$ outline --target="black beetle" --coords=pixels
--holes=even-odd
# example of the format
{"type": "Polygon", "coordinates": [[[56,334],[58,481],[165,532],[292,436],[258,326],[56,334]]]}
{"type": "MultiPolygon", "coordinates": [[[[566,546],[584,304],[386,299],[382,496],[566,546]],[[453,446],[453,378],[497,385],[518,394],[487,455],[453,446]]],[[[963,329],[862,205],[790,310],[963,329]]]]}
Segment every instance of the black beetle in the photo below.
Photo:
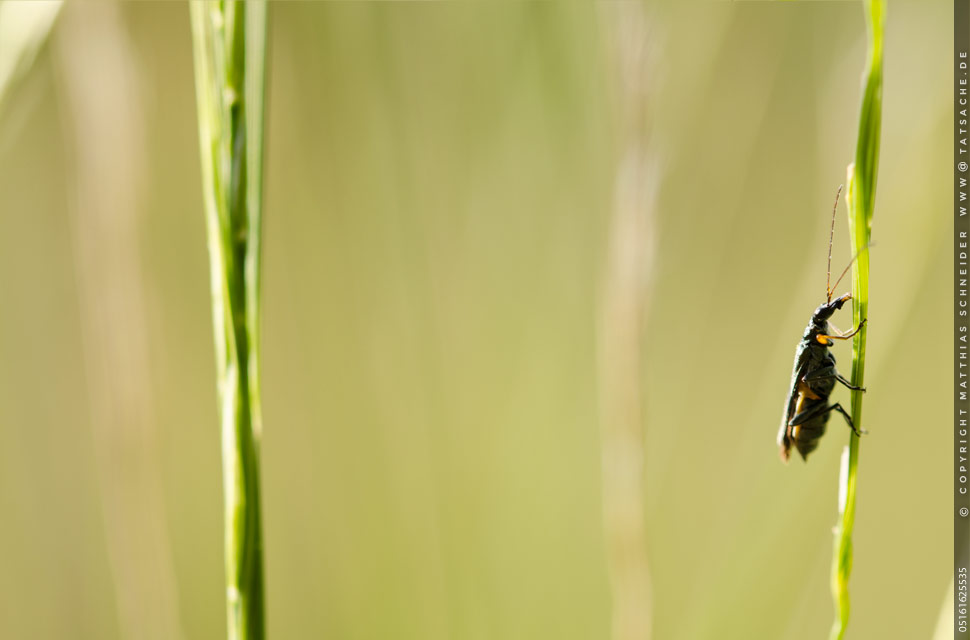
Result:
{"type": "MultiPolygon", "coordinates": [[[[852,297],[847,293],[833,300],[830,285],[832,240],[830,235],[829,260],[829,276],[827,282],[827,301],[815,310],[796,349],[791,385],[780,430],[777,439],[782,459],[788,462],[793,444],[804,459],[818,446],[819,439],[824,435],[830,411],[838,411],[857,435],[861,435],[849,415],[839,403],[828,405],[828,399],[837,381],[853,390],[866,390],[852,384],[838,373],[834,356],[829,350],[835,339],[844,340],[853,337],[866,323],[864,318],[855,329],[848,333],[833,332],[828,320],[852,297]]],[[[836,283],[836,288],[847,271],[848,266],[836,283]]],[[[836,209],[841,189],[841,185],[836,197],[836,209]]],[[[833,235],[835,210],[833,210],[833,235]]]]}

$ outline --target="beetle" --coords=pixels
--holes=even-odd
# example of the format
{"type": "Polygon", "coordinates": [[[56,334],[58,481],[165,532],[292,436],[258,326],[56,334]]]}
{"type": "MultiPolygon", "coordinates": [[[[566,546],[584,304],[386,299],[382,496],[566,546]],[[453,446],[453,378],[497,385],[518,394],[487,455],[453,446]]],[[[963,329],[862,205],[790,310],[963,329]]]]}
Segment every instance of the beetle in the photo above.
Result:
{"type": "Polygon", "coordinates": [[[790,389],[777,439],[782,460],[788,462],[793,445],[805,461],[818,445],[819,440],[823,436],[830,413],[835,410],[844,417],[849,427],[858,435],[862,434],[853,423],[852,418],[839,403],[829,404],[828,400],[837,382],[852,390],[866,391],[861,387],[855,386],[837,372],[835,356],[829,350],[836,340],[846,340],[857,334],[866,323],[866,319],[862,319],[858,327],[847,333],[841,333],[829,324],[829,319],[851,299],[851,294],[847,293],[833,300],[833,292],[849,268],[842,272],[834,287],[830,287],[832,241],[834,234],[835,213],[842,187],[840,186],[836,196],[830,236],[826,302],[820,305],[814,312],[796,349],[790,389]]]}

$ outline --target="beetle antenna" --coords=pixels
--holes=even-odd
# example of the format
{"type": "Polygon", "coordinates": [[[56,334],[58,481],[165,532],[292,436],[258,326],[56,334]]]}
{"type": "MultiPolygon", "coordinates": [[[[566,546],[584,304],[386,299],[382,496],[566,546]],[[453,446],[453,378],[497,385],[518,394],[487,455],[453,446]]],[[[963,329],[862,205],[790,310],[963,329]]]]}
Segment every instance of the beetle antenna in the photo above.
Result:
{"type": "MultiPolygon", "coordinates": [[[[837,207],[843,185],[840,184],[838,188],[833,209],[830,233],[830,241],[828,255],[827,280],[827,302],[831,302],[833,290],[834,288],[830,286],[831,278],[831,265],[835,223],[837,207]]],[[[838,280],[835,286],[838,287],[838,280]]],[[[841,275],[839,279],[841,281],[841,275]]]]}
{"type": "Polygon", "coordinates": [[[873,242],[869,241],[859,252],[858,251],[846,267],[832,288],[829,293],[829,303],[831,300],[831,292],[835,290],[838,286],[842,279],[862,253],[866,251],[873,246],[873,242]]]}

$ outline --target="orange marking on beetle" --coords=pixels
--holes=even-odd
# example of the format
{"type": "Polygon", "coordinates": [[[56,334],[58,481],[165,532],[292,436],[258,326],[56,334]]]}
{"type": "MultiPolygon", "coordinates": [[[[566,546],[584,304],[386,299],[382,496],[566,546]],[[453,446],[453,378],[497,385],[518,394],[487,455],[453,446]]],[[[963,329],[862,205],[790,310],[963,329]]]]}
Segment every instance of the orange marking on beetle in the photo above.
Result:
{"type": "MultiPolygon", "coordinates": [[[[805,381],[799,381],[797,387],[799,394],[799,405],[804,397],[813,400],[819,400],[820,398],[810,387],[805,381]]],[[[796,410],[796,415],[798,412],[796,410]]]]}

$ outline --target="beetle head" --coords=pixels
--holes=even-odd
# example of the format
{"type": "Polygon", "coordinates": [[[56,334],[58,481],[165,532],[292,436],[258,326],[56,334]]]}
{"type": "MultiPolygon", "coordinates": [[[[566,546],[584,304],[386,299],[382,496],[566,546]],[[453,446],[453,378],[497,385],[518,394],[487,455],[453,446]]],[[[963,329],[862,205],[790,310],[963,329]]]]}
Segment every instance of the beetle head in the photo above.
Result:
{"type": "Polygon", "coordinates": [[[851,299],[851,294],[847,293],[838,298],[822,304],[817,308],[813,314],[813,322],[817,325],[824,325],[835,312],[841,309],[846,302],[851,299]]]}

